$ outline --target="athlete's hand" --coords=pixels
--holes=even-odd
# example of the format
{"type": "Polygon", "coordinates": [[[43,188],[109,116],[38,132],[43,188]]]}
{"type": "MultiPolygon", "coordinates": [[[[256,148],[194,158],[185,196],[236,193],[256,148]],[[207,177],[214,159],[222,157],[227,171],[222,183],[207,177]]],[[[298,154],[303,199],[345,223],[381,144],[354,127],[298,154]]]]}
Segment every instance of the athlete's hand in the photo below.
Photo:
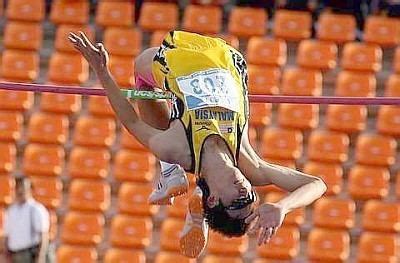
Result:
{"type": "Polygon", "coordinates": [[[258,241],[258,245],[266,244],[277,231],[277,229],[281,226],[285,216],[285,213],[283,209],[279,204],[271,203],[264,203],[257,208],[250,216],[246,218],[245,222],[250,223],[256,219],[256,223],[254,225],[249,231],[255,233],[259,231],[258,241]]]}
{"type": "Polygon", "coordinates": [[[68,38],[69,40],[74,46],[85,58],[96,73],[100,73],[102,70],[106,70],[109,59],[108,54],[103,45],[104,44],[98,43],[95,45],[91,43],[91,42],[83,32],[79,32],[79,35],[75,34],[71,32],[68,38]]]}

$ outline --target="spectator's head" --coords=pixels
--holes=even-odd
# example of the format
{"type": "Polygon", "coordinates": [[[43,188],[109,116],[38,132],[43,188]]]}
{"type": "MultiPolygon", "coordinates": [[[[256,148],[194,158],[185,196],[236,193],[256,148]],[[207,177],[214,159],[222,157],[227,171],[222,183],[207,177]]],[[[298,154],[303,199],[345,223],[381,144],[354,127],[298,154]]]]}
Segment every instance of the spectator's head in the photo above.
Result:
{"type": "Polygon", "coordinates": [[[15,199],[17,203],[23,203],[27,201],[31,196],[31,192],[32,188],[31,181],[26,177],[19,177],[15,179],[15,199]]]}

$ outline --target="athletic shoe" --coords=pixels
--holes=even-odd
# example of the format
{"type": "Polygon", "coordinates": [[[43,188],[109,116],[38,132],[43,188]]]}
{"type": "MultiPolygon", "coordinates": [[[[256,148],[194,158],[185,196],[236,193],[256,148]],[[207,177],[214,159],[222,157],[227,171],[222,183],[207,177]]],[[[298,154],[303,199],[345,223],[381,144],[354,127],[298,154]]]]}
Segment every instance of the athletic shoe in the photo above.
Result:
{"type": "Polygon", "coordinates": [[[205,248],[207,244],[208,238],[208,226],[203,215],[202,192],[200,188],[197,186],[189,200],[188,209],[188,213],[186,214],[186,218],[184,227],[180,235],[180,250],[183,255],[193,258],[197,258],[202,252],[205,248]]]}
{"type": "Polygon", "coordinates": [[[155,205],[169,205],[173,203],[173,197],[185,194],[188,190],[189,184],[186,174],[184,170],[181,166],[175,164],[167,170],[161,172],[158,184],[157,183],[157,188],[153,190],[149,197],[149,203],[155,205]]]}

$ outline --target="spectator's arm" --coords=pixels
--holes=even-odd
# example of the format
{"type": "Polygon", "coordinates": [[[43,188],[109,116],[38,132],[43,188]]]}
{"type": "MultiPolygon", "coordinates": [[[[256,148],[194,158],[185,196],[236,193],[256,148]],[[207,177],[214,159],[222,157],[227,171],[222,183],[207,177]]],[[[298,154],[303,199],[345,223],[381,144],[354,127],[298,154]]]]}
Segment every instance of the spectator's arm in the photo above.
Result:
{"type": "Polygon", "coordinates": [[[39,251],[37,261],[37,263],[42,263],[46,262],[46,257],[49,241],[49,229],[50,223],[49,214],[45,207],[42,206],[36,210],[34,221],[35,231],[36,231],[41,234],[40,235],[39,251]]]}
{"type": "Polygon", "coordinates": [[[39,255],[38,253],[37,263],[45,263],[46,261],[46,255],[48,247],[49,241],[49,236],[48,231],[43,231],[41,234],[41,242],[39,245],[39,255]]]}

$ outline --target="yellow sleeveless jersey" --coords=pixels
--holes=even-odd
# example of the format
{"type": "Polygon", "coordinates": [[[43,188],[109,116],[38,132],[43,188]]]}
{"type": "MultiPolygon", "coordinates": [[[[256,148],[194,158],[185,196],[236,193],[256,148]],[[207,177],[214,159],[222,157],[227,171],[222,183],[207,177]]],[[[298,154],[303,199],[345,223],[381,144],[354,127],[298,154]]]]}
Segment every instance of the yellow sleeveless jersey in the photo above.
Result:
{"type": "Polygon", "coordinates": [[[242,133],[248,119],[247,76],[247,69],[245,61],[241,54],[221,39],[202,36],[197,34],[179,31],[172,31],[167,35],[153,61],[152,69],[154,79],[159,86],[174,94],[172,105],[171,120],[179,119],[184,126],[192,155],[192,172],[200,174],[202,148],[207,137],[211,135],[218,135],[223,138],[230,150],[236,165],[239,151],[242,133]]]}

